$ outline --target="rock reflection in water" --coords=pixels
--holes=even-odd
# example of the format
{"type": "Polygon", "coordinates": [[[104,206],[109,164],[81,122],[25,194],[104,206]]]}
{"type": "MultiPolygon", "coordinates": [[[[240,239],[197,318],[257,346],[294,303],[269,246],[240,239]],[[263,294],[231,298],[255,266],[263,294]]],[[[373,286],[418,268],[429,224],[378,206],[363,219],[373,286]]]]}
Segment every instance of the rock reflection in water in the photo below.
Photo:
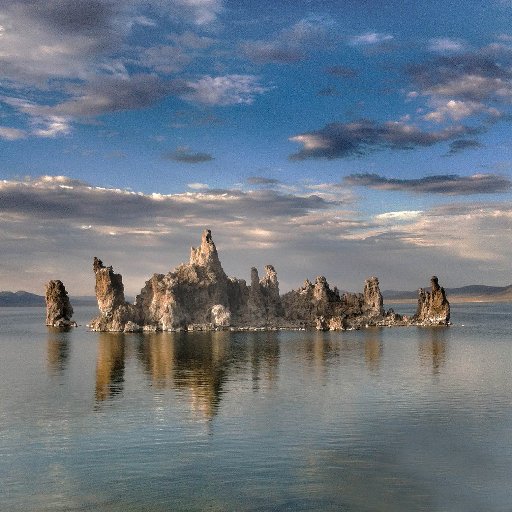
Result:
{"type": "Polygon", "coordinates": [[[280,355],[279,334],[274,331],[268,331],[266,332],[255,332],[251,337],[251,342],[248,346],[250,353],[252,372],[253,389],[256,390],[260,389],[262,381],[268,383],[269,387],[278,380],[279,359],[280,355]]]}
{"type": "Polygon", "coordinates": [[[378,328],[367,328],[365,332],[364,348],[365,352],[365,359],[367,367],[370,372],[375,372],[379,370],[383,352],[382,329],[378,328]]]}
{"type": "Polygon", "coordinates": [[[217,412],[227,380],[234,379],[238,372],[250,368],[254,390],[259,389],[262,382],[271,384],[277,380],[280,350],[278,332],[233,333],[224,331],[212,332],[180,333],[163,332],[159,333],[145,333],[139,336],[138,356],[151,383],[156,389],[171,388],[188,393],[191,409],[208,418],[212,418],[217,412]]]}
{"type": "Polygon", "coordinates": [[[65,331],[57,328],[49,327],[47,337],[47,361],[50,374],[62,374],[67,366],[70,354],[70,336],[69,331],[65,331]]]}
{"type": "Polygon", "coordinates": [[[448,328],[442,327],[433,327],[435,328],[419,329],[420,333],[419,353],[421,364],[426,367],[432,367],[432,374],[438,374],[446,360],[447,350],[447,336],[448,328]]]}
{"type": "Polygon", "coordinates": [[[98,350],[96,370],[96,380],[95,397],[98,402],[103,401],[116,395],[122,392],[124,383],[125,357],[125,335],[121,333],[100,333],[98,340],[98,350]]]}
{"type": "Polygon", "coordinates": [[[322,331],[313,331],[307,338],[305,347],[306,353],[306,358],[312,365],[316,371],[324,372],[326,369],[326,363],[330,360],[339,356],[340,350],[339,333],[326,332],[322,331]]]}

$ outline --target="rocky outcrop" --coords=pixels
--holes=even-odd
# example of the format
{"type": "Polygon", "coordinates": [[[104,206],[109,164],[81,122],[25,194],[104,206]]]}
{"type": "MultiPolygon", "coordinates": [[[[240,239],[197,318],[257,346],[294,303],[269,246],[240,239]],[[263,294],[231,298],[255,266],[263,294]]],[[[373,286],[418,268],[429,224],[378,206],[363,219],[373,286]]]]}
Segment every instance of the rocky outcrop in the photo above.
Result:
{"type": "Polygon", "coordinates": [[[46,286],[46,292],[45,296],[46,304],[46,325],[54,327],[67,327],[76,326],[76,322],[72,321],[73,310],[66,290],[63,284],[60,280],[50,280],[46,286]]]}
{"type": "Polygon", "coordinates": [[[91,322],[90,329],[101,331],[128,331],[139,330],[138,323],[139,319],[138,310],[132,305],[126,302],[124,294],[124,287],[121,274],[115,274],[111,266],[105,267],[102,261],[95,257],[93,263],[93,269],[95,276],[95,291],[99,309],[101,314],[91,322]]]}
{"type": "MultiPolygon", "coordinates": [[[[324,276],[317,277],[314,284],[307,279],[302,287],[280,296],[276,270],[267,264],[264,277],[260,279],[257,268],[252,268],[250,286],[244,280],[228,277],[223,270],[210,230],[204,230],[200,246],[191,249],[189,263],[181,265],[166,274],[155,274],[148,280],[133,304],[126,303],[121,275],[114,273],[112,267],[105,267],[100,259],[94,258],[93,267],[96,279],[96,292],[100,314],[90,325],[91,329],[102,331],[134,331],[240,329],[275,329],[279,328],[337,330],[375,325],[406,325],[413,322],[390,311],[385,313],[378,279],[374,276],[366,280],[363,293],[340,293],[335,286],[332,290],[324,276]]],[[[438,309],[438,297],[429,299],[430,319],[438,309]]],[[[416,316],[414,322],[425,324],[424,317],[416,316]]]]}
{"type": "Polygon", "coordinates": [[[290,324],[298,323],[305,328],[315,328],[319,330],[340,330],[350,328],[358,328],[369,325],[375,325],[385,317],[382,297],[379,287],[378,278],[372,277],[366,280],[363,294],[349,293],[340,294],[336,287],[331,289],[325,277],[320,275],[315,281],[314,285],[307,279],[301,288],[289,292],[282,297],[285,317],[290,324]]]}
{"type": "Polygon", "coordinates": [[[439,286],[437,275],[431,277],[431,290],[430,292],[420,288],[418,292],[418,305],[416,314],[413,318],[413,322],[423,325],[448,325],[450,320],[450,305],[446,297],[445,289],[439,286]]]}

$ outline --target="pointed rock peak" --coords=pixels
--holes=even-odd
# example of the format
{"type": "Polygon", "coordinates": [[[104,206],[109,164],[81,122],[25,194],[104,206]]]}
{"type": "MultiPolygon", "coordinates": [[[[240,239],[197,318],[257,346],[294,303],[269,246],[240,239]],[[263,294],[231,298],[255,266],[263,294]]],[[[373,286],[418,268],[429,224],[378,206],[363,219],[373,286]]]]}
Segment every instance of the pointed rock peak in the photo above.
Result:
{"type": "Polygon", "coordinates": [[[216,248],[211,235],[211,230],[205,229],[202,234],[201,245],[197,248],[192,247],[191,249],[190,264],[201,266],[220,267],[220,262],[216,248]]]}
{"type": "Polygon", "coordinates": [[[434,292],[440,289],[440,287],[438,281],[438,277],[436,276],[432,276],[431,279],[431,287],[433,292],[434,292]]]}
{"type": "Polygon", "coordinates": [[[94,257],[93,264],[93,269],[95,273],[99,270],[103,268],[105,268],[102,261],[96,257],[94,257]]]}

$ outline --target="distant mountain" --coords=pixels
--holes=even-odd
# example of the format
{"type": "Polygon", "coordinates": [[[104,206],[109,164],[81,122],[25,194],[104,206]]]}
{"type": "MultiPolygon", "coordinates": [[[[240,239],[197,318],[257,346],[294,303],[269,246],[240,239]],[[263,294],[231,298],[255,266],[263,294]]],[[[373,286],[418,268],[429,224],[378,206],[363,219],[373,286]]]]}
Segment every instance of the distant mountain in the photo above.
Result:
{"type": "MultiPolygon", "coordinates": [[[[38,307],[45,306],[45,298],[46,297],[24,291],[11,292],[9,291],[0,291],[0,307],[38,307]]],[[[92,306],[97,304],[95,297],[89,296],[77,296],[75,297],[70,297],[72,306],[92,306]]]]}
{"type": "Polygon", "coordinates": [[[12,306],[10,307],[45,306],[45,297],[23,291],[12,292],[8,291],[0,291],[0,307],[5,307],[12,306]]]}
{"type": "MultiPolygon", "coordinates": [[[[463,287],[453,288],[446,288],[446,293],[449,300],[472,301],[512,301],[512,285],[500,287],[495,286],[477,285],[468,285],[463,287]]],[[[383,293],[384,300],[390,301],[399,300],[416,300],[418,296],[418,291],[405,291],[385,290],[383,293]]]]}

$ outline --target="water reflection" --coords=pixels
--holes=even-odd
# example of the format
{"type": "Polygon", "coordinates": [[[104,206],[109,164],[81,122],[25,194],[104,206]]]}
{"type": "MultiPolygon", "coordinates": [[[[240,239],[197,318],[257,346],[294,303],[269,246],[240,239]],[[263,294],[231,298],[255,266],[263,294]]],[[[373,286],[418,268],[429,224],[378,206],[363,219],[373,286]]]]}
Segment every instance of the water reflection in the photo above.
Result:
{"type": "Polygon", "coordinates": [[[280,351],[279,334],[273,330],[268,332],[255,333],[251,338],[251,342],[249,346],[252,375],[253,389],[256,390],[260,389],[262,382],[268,383],[270,388],[278,379],[278,374],[280,351]]]}
{"type": "Polygon", "coordinates": [[[116,395],[122,392],[124,383],[125,357],[125,346],[126,342],[124,334],[116,333],[99,333],[97,362],[96,369],[96,379],[95,396],[97,401],[103,401],[116,395]]]}
{"type": "Polygon", "coordinates": [[[445,364],[447,352],[447,338],[448,328],[436,327],[435,328],[419,329],[419,355],[422,366],[427,367],[432,367],[432,374],[438,374],[443,365],[445,364]]]}
{"type": "Polygon", "coordinates": [[[321,373],[325,372],[327,362],[339,356],[340,352],[340,347],[339,338],[333,338],[333,333],[320,331],[316,331],[310,333],[310,334],[305,341],[306,359],[311,363],[312,363],[315,370],[321,373]]]}
{"type": "Polygon", "coordinates": [[[47,337],[47,363],[50,374],[63,374],[68,362],[70,354],[70,336],[69,331],[65,331],[55,328],[49,327],[47,337]]]}
{"type": "Polygon", "coordinates": [[[254,390],[258,390],[263,382],[270,385],[277,381],[280,351],[279,334],[275,332],[233,333],[220,331],[207,333],[148,333],[139,336],[137,343],[137,354],[151,385],[158,389],[171,388],[187,393],[192,410],[207,418],[211,418],[216,414],[224,391],[225,383],[230,379],[234,380],[237,373],[246,370],[250,372],[254,390]]]}
{"type": "Polygon", "coordinates": [[[382,329],[378,328],[374,329],[370,328],[365,330],[364,335],[365,335],[364,344],[365,360],[367,367],[370,372],[375,372],[379,370],[383,352],[382,329]]]}

